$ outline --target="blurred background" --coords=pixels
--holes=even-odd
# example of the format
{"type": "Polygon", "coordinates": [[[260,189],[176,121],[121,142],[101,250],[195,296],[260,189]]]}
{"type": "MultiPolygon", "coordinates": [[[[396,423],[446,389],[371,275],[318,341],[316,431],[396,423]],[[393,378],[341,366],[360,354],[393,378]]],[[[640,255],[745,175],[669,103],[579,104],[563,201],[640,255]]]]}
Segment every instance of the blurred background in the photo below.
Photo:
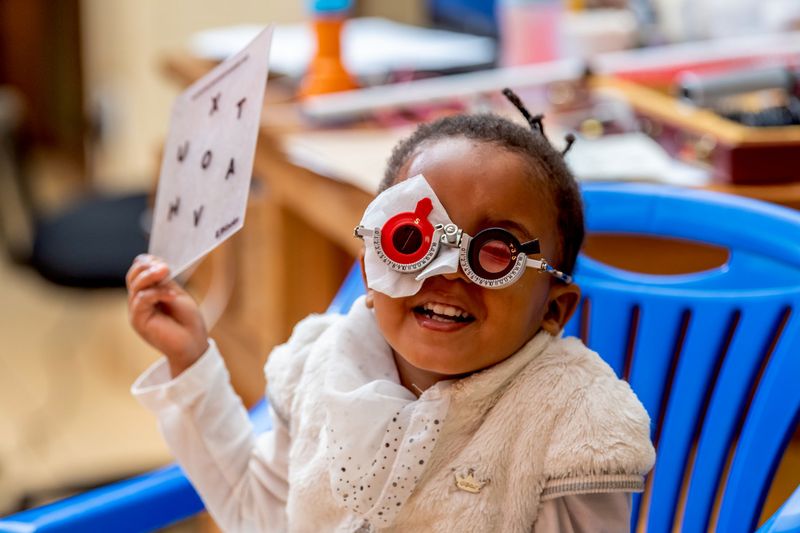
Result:
{"type": "MultiPolygon", "coordinates": [[[[323,2],[227,0],[0,0],[0,247],[0,516],[162,465],[170,460],[151,416],[129,396],[129,384],[157,357],[128,327],[122,276],[134,254],[146,250],[149,213],[174,96],[219,61],[239,49],[266,23],[278,23],[260,147],[264,146],[263,165],[256,169],[247,229],[200,266],[188,284],[203,301],[223,344],[228,343],[236,388],[249,405],[264,391],[259,369],[270,347],[286,338],[291,324],[310,311],[322,311],[353,259],[356,244],[328,231],[331,224],[303,211],[302,198],[340,198],[310,175],[336,178],[357,205],[369,200],[393,144],[419,122],[458,111],[498,109],[497,91],[505,84],[517,88],[531,107],[552,109],[554,143],[568,130],[589,141],[569,161],[579,178],[661,181],[743,194],[800,207],[797,169],[800,120],[797,85],[800,61],[800,3],[788,0],[429,0],[330,2],[350,19],[342,35],[342,69],[360,93],[330,93],[310,83],[308,67],[317,35],[309,22],[331,16],[323,2]],[[314,260],[329,267],[312,282],[288,271],[286,256],[305,253],[275,240],[274,227],[287,228],[318,248],[314,260]],[[670,122],[663,111],[681,107],[710,129],[700,133],[670,122]],[[763,126],[771,131],[754,133],[746,151],[730,139],[763,126]],[[269,180],[278,174],[290,176],[282,183],[269,180]],[[747,163],[731,168],[734,155],[747,163]],[[760,73],[745,80],[742,69],[760,73]],[[765,164],[765,158],[793,164],[765,164]]],[[[191,530],[212,527],[201,518],[179,527],[191,530]]],[[[800,470],[795,446],[791,474],[796,483],[800,470]]],[[[354,210],[342,215],[341,226],[352,228],[354,210]]]]}

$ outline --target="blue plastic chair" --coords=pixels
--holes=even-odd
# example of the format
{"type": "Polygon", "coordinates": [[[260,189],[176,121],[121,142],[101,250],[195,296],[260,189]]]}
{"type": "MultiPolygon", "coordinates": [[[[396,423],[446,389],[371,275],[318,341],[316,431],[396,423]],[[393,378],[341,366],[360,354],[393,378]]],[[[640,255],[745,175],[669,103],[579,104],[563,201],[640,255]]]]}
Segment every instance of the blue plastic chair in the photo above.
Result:
{"type": "MultiPolygon", "coordinates": [[[[654,276],[623,271],[582,256],[575,275],[584,293],[578,312],[567,327],[567,334],[579,335],[608,361],[620,376],[627,378],[650,414],[659,457],[643,497],[635,497],[633,522],[650,531],[707,531],[716,519],[717,532],[753,531],[782,453],[796,428],[800,411],[800,304],[800,213],[739,197],[646,185],[594,185],[584,188],[588,232],[642,234],[706,242],[727,248],[730,256],[724,265],[707,271],[677,276],[654,276]],[[719,493],[721,497],[717,519],[711,515],[719,493]]],[[[0,519],[0,531],[145,531],[175,522],[202,510],[202,504],[177,467],[173,466],[38,509],[0,519]]],[[[800,487],[776,514],[761,527],[759,533],[800,532],[800,487]]],[[[345,312],[363,289],[358,269],[354,267],[330,307],[331,312],[345,312]]],[[[251,415],[263,429],[268,426],[263,402],[251,415]]]]}
{"type": "MultiPolygon", "coordinates": [[[[774,473],[787,443],[796,430],[800,408],[800,248],[800,213],[739,197],[645,185],[629,186],[597,185],[585,188],[587,223],[590,232],[643,234],[699,241],[727,248],[730,256],[724,265],[702,272],[676,276],[656,276],[625,272],[582,257],[576,276],[583,290],[581,307],[567,329],[567,334],[583,334],[588,345],[600,353],[620,376],[628,380],[652,418],[652,438],[657,446],[657,461],[645,497],[635,499],[633,525],[641,518],[647,532],[706,531],[714,525],[712,511],[718,494],[722,494],[715,529],[722,532],[754,531],[774,473]]],[[[795,509],[800,503],[800,493],[795,492],[795,509]]],[[[794,527],[800,531],[799,516],[794,527]]]]}

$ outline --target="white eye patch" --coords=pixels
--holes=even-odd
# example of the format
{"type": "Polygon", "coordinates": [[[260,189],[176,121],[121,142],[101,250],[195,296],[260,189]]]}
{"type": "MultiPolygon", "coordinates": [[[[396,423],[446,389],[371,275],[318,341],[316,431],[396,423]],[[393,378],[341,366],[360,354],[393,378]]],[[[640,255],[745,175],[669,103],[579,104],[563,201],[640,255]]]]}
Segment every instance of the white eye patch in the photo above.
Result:
{"type": "MultiPolygon", "coordinates": [[[[435,258],[420,271],[412,273],[399,272],[393,269],[379,257],[375,246],[366,238],[365,243],[365,268],[368,288],[395,298],[407,297],[417,293],[425,279],[432,276],[456,272],[459,267],[459,248],[441,248],[435,258]]],[[[377,196],[368,206],[359,225],[371,230],[380,229],[391,217],[403,212],[414,212],[418,202],[424,198],[430,198],[433,209],[427,217],[431,224],[444,226],[452,223],[449,216],[424,176],[420,174],[392,186],[377,196]]]]}

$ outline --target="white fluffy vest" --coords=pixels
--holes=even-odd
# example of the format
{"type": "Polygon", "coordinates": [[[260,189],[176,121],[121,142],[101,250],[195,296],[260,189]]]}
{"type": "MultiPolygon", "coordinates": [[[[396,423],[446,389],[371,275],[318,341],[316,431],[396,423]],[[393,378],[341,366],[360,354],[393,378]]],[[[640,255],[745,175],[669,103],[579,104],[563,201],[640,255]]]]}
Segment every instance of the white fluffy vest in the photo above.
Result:
{"type": "MultiPolygon", "coordinates": [[[[397,497],[397,508],[388,520],[379,510],[342,505],[331,459],[330,416],[326,416],[326,377],[347,359],[358,367],[370,358],[388,356],[371,314],[359,300],[347,317],[327,315],[311,317],[298,324],[290,341],[273,352],[267,364],[268,396],[276,413],[289,425],[291,437],[287,521],[292,531],[531,531],[541,501],[569,494],[643,490],[643,477],[654,464],[654,451],[649,439],[649,417],[626,382],[617,379],[610,367],[576,338],[561,339],[542,332],[506,361],[461,380],[441,383],[417,400],[409,400],[409,410],[428,401],[444,415],[424,466],[417,469],[410,496],[393,496],[391,482],[407,468],[408,457],[389,458],[388,468],[392,470],[379,491],[383,503],[397,497]],[[354,351],[342,353],[342,337],[354,351]]],[[[359,450],[359,435],[350,435],[354,449],[359,450]]],[[[347,416],[367,416],[354,408],[347,416]]],[[[347,455],[346,438],[341,452],[347,455]]]]}

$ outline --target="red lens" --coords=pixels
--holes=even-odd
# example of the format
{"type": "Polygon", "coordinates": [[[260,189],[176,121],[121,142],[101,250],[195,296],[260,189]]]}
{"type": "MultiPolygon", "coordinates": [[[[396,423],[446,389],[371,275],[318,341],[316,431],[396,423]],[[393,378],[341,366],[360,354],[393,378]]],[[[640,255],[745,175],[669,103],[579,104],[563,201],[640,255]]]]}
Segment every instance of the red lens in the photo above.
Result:
{"type": "Polygon", "coordinates": [[[419,228],[410,224],[397,227],[392,235],[392,242],[395,249],[402,254],[409,255],[416,253],[422,245],[423,241],[422,233],[419,228]]]}
{"type": "Polygon", "coordinates": [[[507,243],[499,240],[489,240],[480,247],[478,254],[478,261],[482,269],[489,273],[497,273],[506,270],[511,262],[512,253],[507,243]]]}
{"type": "Polygon", "coordinates": [[[381,229],[381,246],[383,251],[390,260],[402,265],[412,265],[423,259],[431,247],[434,230],[433,225],[428,221],[427,217],[432,210],[432,201],[428,198],[423,198],[417,204],[414,212],[405,212],[397,214],[388,220],[381,229]]]}

